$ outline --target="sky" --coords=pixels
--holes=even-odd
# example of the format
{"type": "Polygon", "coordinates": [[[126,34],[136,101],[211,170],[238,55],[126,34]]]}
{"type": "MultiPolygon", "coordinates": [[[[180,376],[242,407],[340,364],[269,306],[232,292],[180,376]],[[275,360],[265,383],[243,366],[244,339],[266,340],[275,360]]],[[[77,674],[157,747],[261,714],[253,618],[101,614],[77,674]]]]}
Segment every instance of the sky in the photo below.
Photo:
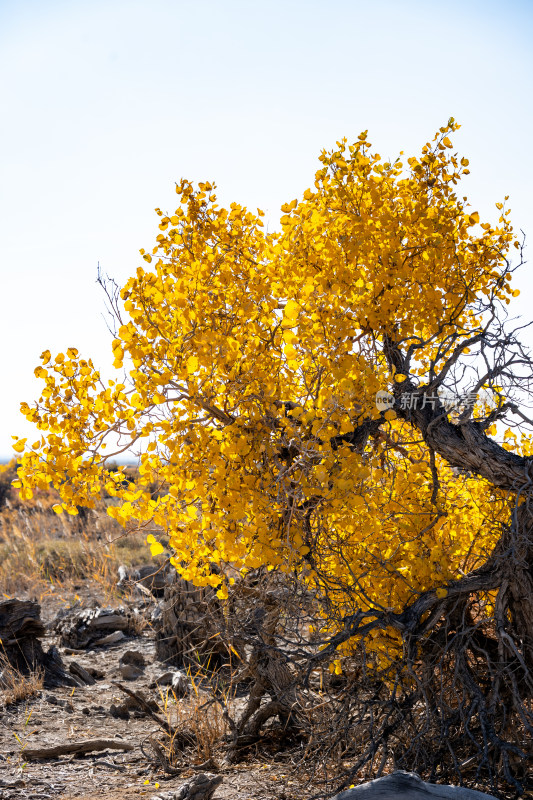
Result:
{"type": "MultiPolygon", "coordinates": [[[[446,4],[427,0],[292,0],[262,2],[231,0],[0,0],[0,107],[4,116],[0,131],[0,300],[1,322],[0,460],[10,458],[13,435],[37,438],[37,431],[21,416],[18,405],[38,399],[41,383],[32,375],[43,349],[59,352],[73,346],[111,376],[111,338],[105,322],[105,297],[96,282],[98,266],[122,285],[142,262],[139,248],[150,250],[159,231],[155,207],[172,212],[176,207],[175,182],[182,178],[215,181],[220,204],[235,202],[264,209],[271,228],[277,227],[281,204],[301,195],[314,181],[318,155],[342,137],[355,140],[362,129],[384,158],[415,154],[452,115],[463,125],[453,138],[460,155],[469,157],[471,173],[463,187],[474,209],[491,222],[498,218],[494,204],[509,195],[515,229],[533,237],[533,172],[531,150],[533,79],[533,3],[528,0],[447,0],[446,4]]],[[[530,265],[515,280],[523,295],[515,301],[514,312],[529,320],[533,287],[530,265]]]]}

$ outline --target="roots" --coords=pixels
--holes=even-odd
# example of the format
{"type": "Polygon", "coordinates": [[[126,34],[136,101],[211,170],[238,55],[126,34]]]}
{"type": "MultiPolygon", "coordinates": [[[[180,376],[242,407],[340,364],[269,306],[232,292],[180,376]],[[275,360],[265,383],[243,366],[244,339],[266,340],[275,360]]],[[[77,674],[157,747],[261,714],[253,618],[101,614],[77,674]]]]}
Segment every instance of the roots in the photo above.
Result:
{"type": "MultiPolygon", "coordinates": [[[[518,589],[505,580],[494,590],[495,575],[488,570],[467,577],[442,601],[433,594],[422,595],[399,615],[360,611],[338,623],[339,633],[328,639],[309,630],[320,630],[320,605],[302,587],[270,574],[242,581],[233,591],[224,613],[218,613],[217,659],[207,660],[218,669],[210,675],[216,701],[221,704],[230,730],[226,758],[235,761],[252,746],[273,735],[287,746],[297,741],[302,761],[319,763],[337,791],[363,776],[369,779],[397,768],[416,772],[427,780],[475,786],[503,797],[515,797],[533,788],[533,677],[529,665],[530,634],[519,638],[511,609],[518,589]],[[370,632],[391,629],[402,633],[398,658],[385,666],[375,658],[370,632]],[[344,658],[342,675],[331,674],[339,645],[352,646],[352,654],[344,658]]],[[[213,635],[201,641],[204,657],[213,635]]],[[[201,603],[197,608],[200,622],[206,618],[201,603]]],[[[192,643],[189,626],[187,642],[192,643]]],[[[197,624],[195,637],[202,628],[197,624]]]]}

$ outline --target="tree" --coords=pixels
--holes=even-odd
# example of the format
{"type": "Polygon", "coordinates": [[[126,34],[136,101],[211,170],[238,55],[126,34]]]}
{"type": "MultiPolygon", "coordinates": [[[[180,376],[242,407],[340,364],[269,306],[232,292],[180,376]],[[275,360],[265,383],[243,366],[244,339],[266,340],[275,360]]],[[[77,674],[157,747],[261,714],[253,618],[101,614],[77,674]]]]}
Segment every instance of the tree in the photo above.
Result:
{"type": "MultiPolygon", "coordinates": [[[[520,767],[533,731],[533,525],[530,421],[515,393],[529,393],[532,362],[506,316],[513,295],[510,247],[522,252],[502,203],[497,224],[483,223],[456,189],[468,169],[468,160],[455,155],[450,137],[459,126],[451,119],[417,157],[383,163],[362,133],[352,146],[342,139],[331,153],[323,151],[313,187],[282,208],[281,232],[265,232],[261,216],[233,203],[228,211],[216,205],[215,184],[182,181],[175,187],[181,203],[173,216],[161,213],[157,244],[120,292],[107,288],[117,326],[113,343],[114,365],[123,377],[104,384],[93,364],[72,348],[54,358],[45,350],[35,374],[46,383],[38,403],[21,409],[43,434],[23,456],[17,484],[26,498],[35,487],[56,486],[62,500],[55,510],[75,514],[78,505],[90,506],[103,487],[120,501],[108,511],[124,525],[158,526],[168,533],[175,567],[185,579],[216,589],[224,600],[237,573],[265,567],[297,575],[320,601],[323,648],[311,656],[311,667],[329,658],[338,673],[343,661],[364,645],[366,663],[400,713],[392,727],[390,713],[368,739],[367,760],[382,746],[384,759],[392,733],[422,701],[431,712],[423,732],[395,749],[396,763],[419,767],[428,740],[437,754],[421,766],[460,773],[470,755],[490,783],[498,773],[521,792],[520,767]],[[141,442],[138,483],[125,485],[122,473],[106,469],[106,460],[141,442]],[[156,498],[148,487],[156,479],[164,489],[156,498]]],[[[150,532],[153,553],[163,547],[150,532]]],[[[14,448],[22,453],[27,440],[19,440],[14,448]]]]}

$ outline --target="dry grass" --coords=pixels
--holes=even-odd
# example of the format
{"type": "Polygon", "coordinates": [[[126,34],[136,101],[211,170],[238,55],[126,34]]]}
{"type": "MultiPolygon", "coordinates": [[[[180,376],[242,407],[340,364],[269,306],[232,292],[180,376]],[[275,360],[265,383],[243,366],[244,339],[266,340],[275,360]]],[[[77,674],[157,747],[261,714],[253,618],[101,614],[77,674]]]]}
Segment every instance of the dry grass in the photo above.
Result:
{"type": "Polygon", "coordinates": [[[135,531],[127,533],[107,515],[107,508],[113,501],[108,498],[100,498],[95,509],[81,511],[78,516],[56,515],[51,508],[57,501],[57,495],[52,489],[48,492],[36,491],[30,501],[21,502],[17,493],[9,484],[16,477],[14,465],[0,465],[0,592],[6,596],[24,593],[43,597],[52,584],[56,590],[66,592],[75,591],[76,584],[84,580],[94,584],[105,598],[115,597],[118,565],[123,564],[128,567],[152,561],[149,550],[145,542],[147,531],[135,531]]]}
{"type": "Polygon", "coordinates": [[[12,666],[4,655],[0,654],[0,689],[3,703],[5,706],[17,703],[35,696],[40,692],[43,687],[43,672],[40,670],[33,671],[27,675],[22,674],[12,666]]]}
{"type": "Polygon", "coordinates": [[[185,734],[194,743],[188,751],[187,758],[192,759],[194,763],[201,764],[213,758],[223,738],[228,733],[228,726],[219,703],[215,702],[199,690],[196,679],[189,676],[192,690],[188,697],[178,697],[172,689],[168,688],[164,691],[160,688],[160,708],[168,724],[177,732],[175,736],[169,736],[163,745],[170,763],[176,765],[181,749],[175,740],[178,735],[181,740],[185,734]]]}

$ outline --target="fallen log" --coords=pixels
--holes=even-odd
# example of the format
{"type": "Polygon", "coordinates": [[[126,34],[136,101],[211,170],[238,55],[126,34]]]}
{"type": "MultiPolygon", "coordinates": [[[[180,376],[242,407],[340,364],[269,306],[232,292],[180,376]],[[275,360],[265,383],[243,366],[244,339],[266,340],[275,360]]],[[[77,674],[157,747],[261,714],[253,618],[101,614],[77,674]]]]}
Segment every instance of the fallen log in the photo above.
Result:
{"type": "Polygon", "coordinates": [[[56,758],[65,755],[84,753],[109,749],[130,751],[134,749],[134,745],[123,741],[116,740],[94,739],[67,743],[54,746],[38,748],[25,748],[23,752],[24,759],[45,759],[56,758]]]}

